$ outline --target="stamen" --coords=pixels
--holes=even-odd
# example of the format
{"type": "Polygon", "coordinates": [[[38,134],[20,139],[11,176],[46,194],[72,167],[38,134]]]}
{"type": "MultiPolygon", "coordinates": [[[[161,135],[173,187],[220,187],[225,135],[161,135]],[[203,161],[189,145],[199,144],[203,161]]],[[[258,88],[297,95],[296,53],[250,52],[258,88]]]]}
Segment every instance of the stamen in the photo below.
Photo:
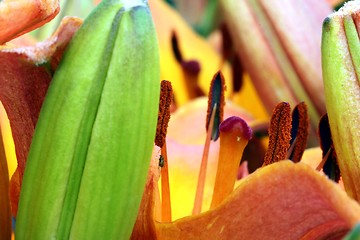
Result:
{"type": "Polygon", "coordinates": [[[323,156],[322,160],[316,168],[317,171],[321,171],[321,169],[323,169],[325,163],[328,159],[332,152],[332,149],[331,148],[329,149],[328,150],[324,156],[325,151],[324,153],[323,151],[323,156]]]}
{"type": "Polygon", "coordinates": [[[158,122],[155,140],[155,144],[161,148],[161,158],[163,158],[163,165],[161,169],[161,183],[162,205],[162,222],[171,222],[171,212],[170,189],[169,185],[168,162],[166,144],[166,135],[167,131],[168,123],[170,119],[170,107],[172,102],[173,96],[171,82],[164,80],[161,83],[161,88],[159,105],[158,122]]]}
{"type": "Polygon", "coordinates": [[[220,124],[223,120],[223,116],[224,112],[223,111],[225,104],[225,99],[224,95],[225,89],[225,81],[223,76],[221,72],[219,70],[214,76],[211,82],[211,84],[209,94],[208,106],[207,111],[206,125],[206,129],[207,131],[209,127],[210,117],[214,108],[215,104],[220,107],[216,108],[214,123],[214,127],[212,133],[211,140],[217,141],[216,140],[218,139],[219,135],[219,126],[220,124]]]}
{"type": "Polygon", "coordinates": [[[341,175],[339,167],[337,163],[336,153],[335,151],[331,151],[331,153],[328,158],[324,165],[323,170],[324,172],[329,178],[330,179],[338,183],[340,179],[341,175]]]}
{"type": "Polygon", "coordinates": [[[286,159],[288,150],[290,146],[291,134],[290,136],[291,126],[291,109],[289,103],[283,102],[278,104],[275,108],[270,122],[269,135],[269,146],[264,159],[264,165],[268,165],[275,162],[286,159]]]}
{"type": "Polygon", "coordinates": [[[233,84],[233,90],[235,93],[240,91],[243,85],[243,81],[244,72],[243,67],[240,60],[239,56],[236,54],[235,54],[232,60],[232,66],[233,84]]]}
{"type": "Polygon", "coordinates": [[[199,214],[201,211],[204,192],[204,189],[206,177],[206,173],[208,158],[210,146],[210,143],[214,125],[215,114],[217,106],[216,104],[215,104],[212,111],[206,137],[202,159],[200,168],[199,173],[198,180],[195,197],[193,212],[192,215],[199,214]]]}
{"type": "Polygon", "coordinates": [[[222,25],[221,23],[220,29],[222,37],[222,51],[223,59],[225,60],[230,58],[234,52],[233,47],[232,37],[231,36],[227,25],[223,23],[222,25]]]}
{"type": "Polygon", "coordinates": [[[287,158],[288,159],[292,160],[294,162],[299,162],[306,148],[307,141],[309,134],[309,128],[310,126],[308,113],[306,104],[304,102],[300,102],[294,109],[292,113],[292,123],[290,147],[288,151],[287,158]]]}
{"type": "Polygon", "coordinates": [[[339,167],[337,163],[337,159],[335,150],[332,139],[329,123],[328,115],[326,114],[321,117],[319,124],[319,126],[320,146],[323,152],[323,159],[321,163],[317,168],[317,170],[320,170],[322,165],[323,170],[326,175],[331,179],[336,182],[339,182],[340,178],[340,171],[339,167]]]}
{"type": "Polygon", "coordinates": [[[164,163],[163,167],[161,169],[161,184],[162,204],[162,209],[161,214],[162,212],[162,222],[171,222],[172,220],[171,202],[170,197],[169,175],[168,170],[168,161],[167,154],[166,141],[161,149],[161,156],[163,157],[164,163]]]}
{"type": "Polygon", "coordinates": [[[237,177],[239,165],[242,157],[243,152],[248,142],[252,136],[252,131],[251,129],[244,120],[238,117],[230,117],[220,124],[220,148],[217,172],[216,177],[214,188],[213,196],[211,205],[211,209],[219,205],[233,190],[237,177]]]}
{"type": "Polygon", "coordinates": [[[223,119],[223,108],[225,104],[224,92],[225,90],[225,81],[223,75],[219,70],[214,76],[212,80],[209,92],[208,103],[207,115],[206,120],[206,125],[207,135],[204,147],[204,150],[201,163],[198,180],[193,211],[193,214],[199,214],[201,211],[205,183],[206,177],[206,173],[210,143],[211,140],[216,141],[219,136],[219,126],[223,119]]]}
{"type": "Polygon", "coordinates": [[[159,106],[158,121],[155,139],[155,144],[161,148],[164,145],[167,131],[168,123],[170,119],[170,108],[173,96],[172,95],[172,86],[170,81],[164,80],[161,83],[160,99],[159,106]]]}
{"type": "Polygon", "coordinates": [[[190,99],[193,99],[197,97],[203,96],[205,95],[202,89],[199,87],[198,82],[198,78],[201,68],[200,64],[198,61],[194,60],[186,60],[184,59],[179,46],[178,39],[175,32],[173,32],[171,38],[171,42],[173,51],[175,58],[180,65],[181,65],[186,83],[187,92],[189,96],[190,99]]]}
{"type": "Polygon", "coordinates": [[[320,145],[321,150],[322,148],[323,154],[323,158],[325,154],[326,154],[333,144],[331,135],[330,128],[328,120],[328,116],[329,115],[325,114],[320,118],[318,129],[319,129],[320,145]]]}
{"type": "Polygon", "coordinates": [[[241,62],[239,56],[234,50],[232,39],[228,28],[226,24],[221,24],[220,29],[222,37],[222,54],[223,60],[224,62],[228,60],[232,63],[231,66],[232,66],[233,86],[233,92],[235,93],[239,92],[242,87],[243,83],[243,76],[244,70],[241,62]]]}
{"type": "Polygon", "coordinates": [[[178,62],[180,63],[184,60],[183,59],[181,52],[179,48],[178,40],[175,32],[172,32],[171,41],[172,49],[175,57],[178,62]]]}

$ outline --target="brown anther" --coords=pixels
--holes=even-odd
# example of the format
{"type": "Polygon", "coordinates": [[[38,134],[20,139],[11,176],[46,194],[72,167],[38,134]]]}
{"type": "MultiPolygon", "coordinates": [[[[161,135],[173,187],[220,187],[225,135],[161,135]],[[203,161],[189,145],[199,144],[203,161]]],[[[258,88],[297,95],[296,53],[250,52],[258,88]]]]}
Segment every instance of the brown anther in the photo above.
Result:
{"type": "Polygon", "coordinates": [[[233,92],[235,93],[240,91],[242,87],[243,83],[243,76],[244,70],[239,56],[235,51],[233,45],[232,39],[228,28],[226,24],[222,23],[220,26],[220,30],[222,37],[222,55],[224,63],[227,60],[232,63],[233,88],[233,92]]]}
{"type": "Polygon", "coordinates": [[[173,31],[172,34],[171,39],[171,43],[174,56],[177,62],[178,62],[182,69],[186,85],[188,97],[192,99],[202,96],[206,96],[204,92],[200,87],[198,82],[201,69],[201,67],[200,62],[195,59],[184,59],[182,52],[180,48],[178,38],[175,31],[173,31]]]}
{"type": "Polygon", "coordinates": [[[275,162],[286,159],[288,150],[290,145],[291,135],[290,136],[291,126],[291,109],[289,103],[283,102],[277,105],[274,110],[272,116],[270,123],[269,134],[269,144],[268,149],[265,155],[264,161],[264,165],[268,165],[275,162]]]}
{"type": "Polygon", "coordinates": [[[322,168],[324,172],[328,177],[336,182],[340,181],[340,170],[337,162],[337,158],[335,150],[332,139],[329,123],[328,115],[324,114],[321,118],[319,122],[319,128],[320,146],[323,152],[322,156],[323,158],[322,162],[321,163],[318,167],[317,170],[321,170],[321,164],[322,164],[322,168]]]}
{"type": "Polygon", "coordinates": [[[290,147],[287,158],[292,160],[294,162],[298,162],[300,161],[305,150],[306,149],[307,141],[309,134],[309,129],[310,125],[308,113],[307,109],[307,105],[303,102],[300,102],[294,109],[292,113],[292,125],[290,147]]]}
{"type": "Polygon", "coordinates": [[[211,115],[214,108],[215,103],[217,107],[216,109],[214,123],[214,127],[212,136],[212,140],[216,141],[219,135],[219,126],[220,124],[223,120],[225,101],[224,93],[226,89],[224,77],[220,71],[218,71],[214,76],[211,82],[211,84],[208,97],[208,104],[206,122],[206,130],[208,130],[211,115]]]}
{"type": "Polygon", "coordinates": [[[161,88],[159,105],[158,120],[156,133],[155,140],[155,144],[160,147],[163,147],[165,140],[167,132],[168,123],[170,119],[170,108],[172,101],[173,97],[172,94],[172,86],[170,81],[164,80],[161,83],[161,88]]]}
{"type": "Polygon", "coordinates": [[[330,130],[328,115],[326,114],[324,114],[320,119],[318,127],[319,131],[320,144],[320,148],[321,148],[323,152],[322,157],[324,158],[327,153],[329,150],[333,145],[333,143],[330,130]]]}
{"type": "Polygon", "coordinates": [[[171,41],[172,49],[175,57],[178,62],[180,63],[184,60],[183,59],[179,46],[177,37],[175,32],[172,32],[171,41]]]}
{"type": "Polygon", "coordinates": [[[233,84],[233,90],[236,94],[236,92],[240,92],[241,88],[242,88],[244,79],[243,78],[244,74],[244,70],[239,56],[236,54],[234,54],[232,61],[232,66],[233,84]]]}
{"type": "Polygon", "coordinates": [[[220,26],[220,28],[222,39],[222,54],[224,59],[228,59],[232,56],[234,52],[232,39],[227,25],[224,23],[223,22],[220,26]]]}

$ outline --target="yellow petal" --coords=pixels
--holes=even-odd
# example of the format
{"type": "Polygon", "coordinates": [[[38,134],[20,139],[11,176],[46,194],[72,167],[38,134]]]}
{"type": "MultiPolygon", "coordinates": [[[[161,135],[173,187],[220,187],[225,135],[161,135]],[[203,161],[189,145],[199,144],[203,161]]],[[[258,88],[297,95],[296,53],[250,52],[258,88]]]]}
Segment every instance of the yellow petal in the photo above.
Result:
{"type": "Polygon", "coordinates": [[[150,0],[149,2],[151,11],[153,16],[158,35],[160,49],[161,79],[171,80],[175,96],[176,102],[179,106],[185,103],[189,100],[186,90],[184,76],[180,64],[176,61],[171,44],[171,37],[174,30],[178,38],[178,40],[183,57],[187,60],[195,60],[199,62],[201,66],[201,69],[199,77],[199,85],[206,94],[213,76],[220,68],[225,77],[227,88],[227,94],[230,94],[232,89],[232,81],[230,65],[226,63],[224,65],[222,58],[213,48],[208,42],[193,32],[178,13],[165,3],[159,0],[150,0]]]}
{"type": "MultiPolygon", "coordinates": [[[[207,98],[203,97],[190,102],[181,107],[171,116],[167,133],[167,145],[171,198],[173,219],[177,219],[191,214],[194,202],[195,195],[202,153],[206,135],[205,123],[207,107],[207,98]]],[[[211,143],[206,176],[203,205],[202,209],[207,210],[210,206],[217,167],[217,161],[219,153],[219,141],[211,143]]],[[[249,114],[240,108],[230,102],[227,102],[224,109],[224,118],[231,116],[239,116],[249,122],[253,120],[249,114]]]]}
{"type": "Polygon", "coordinates": [[[5,154],[5,150],[3,142],[3,140],[1,137],[1,128],[0,131],[0,193],[2,197],[0,199],[0,230],[1,228],[0,235],[0,239],[10,239],[11,235],[11,214],[10,210],[9,193],[8,195],[9,187],[9,182],[8,169],[5,154]]]}

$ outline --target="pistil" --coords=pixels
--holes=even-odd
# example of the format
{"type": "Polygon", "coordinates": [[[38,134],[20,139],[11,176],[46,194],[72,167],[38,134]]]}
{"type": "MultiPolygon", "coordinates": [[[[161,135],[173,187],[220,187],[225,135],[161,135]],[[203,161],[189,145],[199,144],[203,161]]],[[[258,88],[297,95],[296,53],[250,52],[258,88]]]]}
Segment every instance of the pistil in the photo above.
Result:
{"type": "Polygon", "coordinates": [[[234,116],[227,119],[221,123],[220,128],[220,148],[218,166],[214,188],[213,198],[212,199],[211,208],[214,208],[220,204],[233,190],[237,176],[240,163],[244,150],[248,142],[252,136],[252,130],[243,119],[234,116]]]}

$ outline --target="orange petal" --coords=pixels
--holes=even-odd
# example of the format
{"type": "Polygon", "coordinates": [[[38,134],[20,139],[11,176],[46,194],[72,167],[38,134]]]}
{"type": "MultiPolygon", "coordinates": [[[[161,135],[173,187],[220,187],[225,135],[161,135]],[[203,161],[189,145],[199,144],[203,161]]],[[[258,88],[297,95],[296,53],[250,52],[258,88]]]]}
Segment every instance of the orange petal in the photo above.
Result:
{"type": "Polygon", "coordinates": [[[160,205],[158,197],[159,193],[157,185],[160,175],[159,161],[160,153],[160,149],[156,145],[153,150],[153,153],[148,174],[147,181],[140,206],[139,212],[137,218],[132,234],[131,239],[156,239],[155,219],[161,219],[161,214],[158,210],[160,205]]]}
{"type": "Polygon", "coordinates": [[[156,223],[157,235],[159,239],[326,239],[330,237],[343,237],[360,219],[360,206],[346,195],[337,185],[309,167],[301,163],[295,164],[289,161],[281,161],[258,170],[243,180],[235,191],[218,207],[202,214],[181,219],[172,223],[156,223]]]}
{"type": "Polygon", "coordinates": [[[66,48],[75,32],[78,30],[82,23],[81,19],[74,17],[65,17],[56,31],[52,36],[43,42],[38,43],[33,46],[18,47],[14,48],[15,47],[0,46],[0,52],[9,53],[15,54],[24,59],[30,63],[38,65],[50,62],[52,72],[55,70],[60,61],[65,49],[66,48]]]}
{"type": "Polygon", "coordinates": [[[39,27],[46,23],[55,17],[59,11],[59,0],[20,0],[16,1],[10,0],[4,0],[0,2],[0,45],[14,38],[39,27]]]}
{"type": "MultiPolygon", "coordinates": [[[[82,22],[76,18],[66,18],[59,29],[50,39],[35,46],[22,48],[10,49],[3,47],[0,50],[0,68],[2,73],[0,76],[0,100],[3,104],[9,118],[15,145],[16,154],[18,163],[18,171],[19,177],[18,181],[21,187],[21,181],[23,174],[26,160],[32,137],[37,120],[47,89],[52,77],[50,72],[45,65],[37,65],[48,62],[52,65],[51,71],[55,69],[66,47],[74,33],[82,22]]],[[[11,201],[17,203],[17,199],[11,201]]],[[[14,192],[18,191],[20,189],[15,189],[14,192]]],[[[16,186],[16,184],[11,184],[11,186],[16,186]]],[[[12,196],[19,196],[15,194],[12,196]]]]}

